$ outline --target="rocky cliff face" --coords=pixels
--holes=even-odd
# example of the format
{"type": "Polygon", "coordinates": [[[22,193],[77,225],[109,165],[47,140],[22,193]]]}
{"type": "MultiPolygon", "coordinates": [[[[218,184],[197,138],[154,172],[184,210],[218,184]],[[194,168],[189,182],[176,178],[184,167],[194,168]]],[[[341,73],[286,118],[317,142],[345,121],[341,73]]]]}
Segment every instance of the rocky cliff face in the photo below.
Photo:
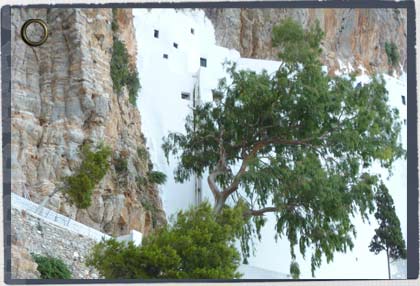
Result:
{"type": "Polygon", "coordinates": [[[389,70],[385,48],[385,42],[395,42],[399,49],[400,63],[405,71],[407,62],[406,49],[407,13],[402,9],[206,9],[206,14],[211,20],[215,28],[216,38],[217,43],[222,46],[237,49],[243,57],[267,59],[276,59],[277,51],[272,47],[271,36],[272,28],[284,18],[290,17],[307,27],[318,21],[325,34],[323,46],[323,60],[330,68],[331,73],[339,68],[338,58],[351,64],[355,67],[361,65],[370,72],[385,72],[389,70]]]}
{"type": "Polygon", "coordinates": [[[113,18],[117,21],[121,31],[116,36],[126,44],[131,64],[135,65],[136,45],[131,9],[118,9],[114,17],[111,9],[12,9],[12,191],[39,203],[62,181],[65,176],[72,175],[81,162],[79,151],[82,144],[87,142],[94,145],[102,142],[111,147],[115,157],[124,157],[128,164],[127,177],[122,180],[112,163],[106,176],[95,189],[92,199],[92,205],[85,211],[69,204],[63,194],[57,193],[50,201],[48,207],[92,227],[112,235],[126,234],[132,228],[146,234],[157,225],[166,221],[157,187],[153,186],[144,187],[136,184],[136,176],[146,176],[150,165],[149,159],[139,155],[137,150],[146,148],[141,129],[141,119],[137,108],[129,103],[126,89],[120,94],[115,94],[110,74],[110,66],[114,33],[112,29],[113,18]],[[21,40],[20,29],[23,23],[29,18],[41,18],[47,23],[50,32],[47,42],[39,47],[30,47],[21,40]]]}

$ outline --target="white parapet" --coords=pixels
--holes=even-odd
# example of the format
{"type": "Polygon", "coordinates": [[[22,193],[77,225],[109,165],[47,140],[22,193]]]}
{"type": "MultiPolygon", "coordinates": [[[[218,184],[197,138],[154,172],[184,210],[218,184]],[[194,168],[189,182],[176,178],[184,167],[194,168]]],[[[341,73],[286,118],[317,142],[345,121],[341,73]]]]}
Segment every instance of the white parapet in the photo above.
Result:
{"type": "Polygon", "coordinates": [[[142,242],[142,237],[143,237],[142,233],[135,230],[131,230],[129,234],[122,236],[117,237],[116,240],[119,241],[123,241],[127,242],[132,241],[135,246],[140,246],[142,242]]]}
{"type": "Polygon", "coordinates": [[[61,214],[57,213],[50,209],[43,207],[39,207],[39,205],[16,194],[12,193],[11,196],[11,207],[20,210],[24,210],[41,219],[49,222],[57,226],[79,234],[93,239],[99,242],[103,239],[109,239],[112,237],[108,235],[88,226],[74,220],[61,214]]]}

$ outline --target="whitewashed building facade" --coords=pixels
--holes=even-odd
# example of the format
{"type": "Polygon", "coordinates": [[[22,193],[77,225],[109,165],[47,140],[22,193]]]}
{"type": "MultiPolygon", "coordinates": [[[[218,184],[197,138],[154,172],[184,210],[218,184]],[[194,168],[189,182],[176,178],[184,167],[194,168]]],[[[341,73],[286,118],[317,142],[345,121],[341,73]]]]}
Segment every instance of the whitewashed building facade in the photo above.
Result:
{"type": "MultiPolygon", "coordinates": [[[[167,176],[167,182],[160,187],[164,209],[169,216],[180,210],[196,204],[205,199],[213,200],[205,179],[194,178],[182,184],[175,183],[173,173],[177,163],[173,158],[168,164],[161,147],[163,138],[170,132],[184,132],[185,117],[191,112],[191,108],[194,104],[213,100],[211,91],[217,87],[218,80],[226,76],[223,64],[226,60],[237,63],[238,69],[248,69],[259,72],[264,69],[271,73],[275,72],[281,62],[241,58],[239,52],[216,45],[213,26],[202,10],[146,9],[134,9],[136,36],[138,44],[138,55],[137,66],[142,86],[137,104],[142,116],[142,127],[155,169],[164,172],[167,176]]],[[[367,250],[376,224],[364,225],[356,219],[359,234],[352,253],[338,254],[333,264],[323,266],[317,272],[317,278],[336,278],[340,279],[353,278],[387,278],[386,258],[381,255],[374,255],[367,250]]],[[[239,269],[244,273],[244,278],[290,278],[289,273],[290,258],[288,241],[282,240],[274,241],[274,216],[267,215],[268,221],[262,232],[263,240],[257,245],[256,256],[249,260],[250,264],[239,269]]],[[[395,165],[394,175],[386,181],[394,197],[400,219],[406,240],[406,201],[407,187],[406,160],[400,160],[395,165]]],[[[406,122],[406,99],[407,93],[405,77],[400,78],[385,76],[390,94],[390,104],[400,110],[401,121],[406,122]]],[[[310,278],[310,261],[298,260],[301,267],[301,278],[310,278]]],[[[402,126],[401,142],[406,142],[406,125],[402,126]]],[[[357,80],[364,82],[368,81],[368,76],[362,75],[357,80]]],[[[378,166],[375,171],[383,172],[378,166]]]]}

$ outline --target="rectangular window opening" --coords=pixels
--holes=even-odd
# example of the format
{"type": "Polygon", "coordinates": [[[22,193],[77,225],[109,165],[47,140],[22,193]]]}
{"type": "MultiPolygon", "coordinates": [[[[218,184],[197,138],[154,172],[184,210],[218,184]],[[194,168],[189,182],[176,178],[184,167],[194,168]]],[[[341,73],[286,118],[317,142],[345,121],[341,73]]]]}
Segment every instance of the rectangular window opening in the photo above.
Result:
{"type": "Polygon", "coordinates": [[[195,32],[193,28],[190,29],[191,34],[195,34],[193,33],[195,32]]]}
{"type": "Polygon", "coordinates": [[[205,67],[207,67],[207,59],[205,58],[200,58],[200,66],[205,67]]]}
{"type": "Polygon", "coordinates": [[[178,48],[178,44],[174,42],[173,45],[175,48],[178,48]]]}
{"type": "Polygon", "coordinates": [[[406,100],[405,96],[401,95],[403,96],[401,96],[403,105],[406,105],[406,100]]]}
{"type": "Polygon", "coordinates": [[[165,59],[168,59],[168,54],[163,54],[163,58],[165,59]]]}
{"type": "Polygon", "coordinates": [[[159,31],[158,30],[154,30],[154,36],[155,38],[159,38],[159,31]]]}
{"type": "Polygon", "coordinates": [[[181,98],[185,100],[190,100],[191,98],[191,94],[187,92],[182,92],[181,94],[181,98]]]}

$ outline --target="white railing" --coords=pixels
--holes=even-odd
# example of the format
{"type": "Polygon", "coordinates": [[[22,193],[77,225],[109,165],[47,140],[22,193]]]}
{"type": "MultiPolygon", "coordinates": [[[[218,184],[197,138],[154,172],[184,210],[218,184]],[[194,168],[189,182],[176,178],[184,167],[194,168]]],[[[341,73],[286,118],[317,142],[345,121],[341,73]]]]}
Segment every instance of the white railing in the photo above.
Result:
{"type": "Polygon", "coordinates": [[[32,215],[40,218],[50,222],[60,227],[93,239],[100,242],[103,238],[107,239],[111,238],[111,236],[78,222],[70,218],[55,212],[45,207],[41,207],[39,212],[37,212],[39,205],[16,194],[12,193],[11,196],[11,206],[16,209],[23,210],[30,213],[32,215]]]}

